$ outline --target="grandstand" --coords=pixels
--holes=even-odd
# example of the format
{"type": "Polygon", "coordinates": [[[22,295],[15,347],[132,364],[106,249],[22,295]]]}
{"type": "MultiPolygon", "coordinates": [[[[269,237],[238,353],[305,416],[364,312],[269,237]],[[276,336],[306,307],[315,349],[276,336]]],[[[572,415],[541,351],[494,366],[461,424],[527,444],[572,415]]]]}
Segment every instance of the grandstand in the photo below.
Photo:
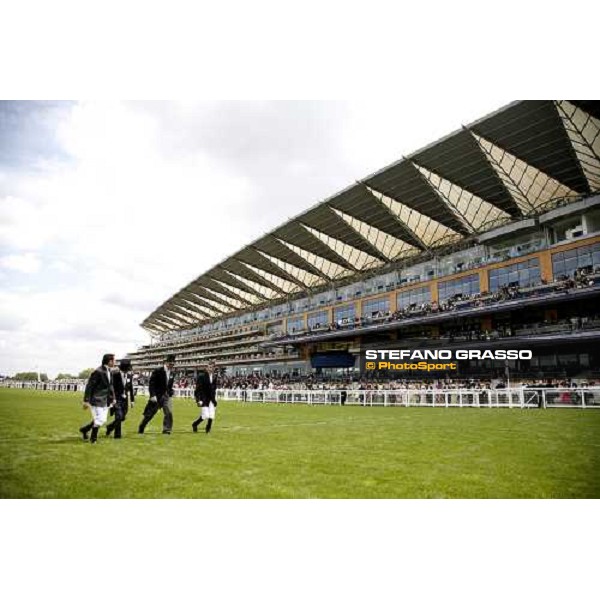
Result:
{"type": "MultiPolygon", "coordinates": [[[[135,370],[143,374],[160,365],[166,353],[176,353],[178,370],[189,374],[213,358],[230,376],[262,375],[266,376],[347,375],[358,372],[360,349],[368,344],[395,343],[399,346],[490,347],[531,348],[535,353],[530,361],[507,361],[513,377],[600,377],[600,357],[597,350],[600,331],[600,103],[596,101],[517,101],[372,174],[288,221],[210,269],[156,308],[141,324],[151,334],[151,343],[129,354],[135,370]]],[[[488,361],[461,361],[461,377],[491,376],[495,365],[488,361]]]]}

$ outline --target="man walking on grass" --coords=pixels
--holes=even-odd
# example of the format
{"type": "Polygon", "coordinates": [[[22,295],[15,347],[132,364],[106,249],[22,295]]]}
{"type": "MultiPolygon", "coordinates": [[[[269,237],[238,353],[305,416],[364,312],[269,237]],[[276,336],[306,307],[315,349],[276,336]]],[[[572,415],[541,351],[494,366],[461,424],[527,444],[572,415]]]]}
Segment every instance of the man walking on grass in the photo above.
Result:
{"type": "Polygon", "coordinates": [[[149,382],[149,391],[150,397],[143,413],[143,418],[138,429],[138,434],[143,434],[146,426],[161,408],[163,411],[163,434],[171,435],[173,424],[173,394],[175,355],[167,355],[164,366],[154,370],[151,375],[149,382]]]}
{"type": "MultiPolygon", "coordinates": [[[[107,425],[106,430],[106,435],[109,436],[114,430],[114,438],[119,440],[122,436],[122,429],[121,424],[125,419],[129,408],[130,402],[133,407],[134,401],[132,376],[130,372],[132,367],[130,359],[120,359],[119,368],[112,373],[113,379],[113,386],[115,394],[114,416],[114,420],[107,425]]],[[[110,412],[113,413],[113,408],[110,412]]]]}
{"type": "Polygon", "coordinates": [[[198,427],[203,420],[207,420],[205,431],[207,434],[211,431],[212,423],[215,418],[217,402],[216,397],[216,392],[218,385],[218,378],[215,367],[215,362],[211,361],[208,365],[207,370],[201,370],[197,377],[195,392],[194,393],[197,405],[201,408],[201,413],[198,419],[192,423],[192,428],[194,432],[198,432],[198,427]]]}
{"type": "Polygon", "coordinates": [[[114,402],[115,397],[114,393],[111,370],[114,366],[114,354],[105,354],[102,359],[102,364],[90,376],[84,392],[83,408],[91,410],[92,420],[89,424],[79,428],[84,440],[88,440],[88,434],[91,430],[90,442],[94,445],[97,441],[98,433],[99,428],[106,423],[109,408],[114,402]]]}

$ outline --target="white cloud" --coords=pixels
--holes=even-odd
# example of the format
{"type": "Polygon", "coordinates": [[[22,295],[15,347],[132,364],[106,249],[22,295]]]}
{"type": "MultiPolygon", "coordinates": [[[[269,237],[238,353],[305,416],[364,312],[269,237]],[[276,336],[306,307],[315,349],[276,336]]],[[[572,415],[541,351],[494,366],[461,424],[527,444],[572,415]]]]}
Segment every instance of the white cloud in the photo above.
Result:
{"type": "Polygon", "coordinates": [[[35,254],[31,253],[25,253],[23,254],[14,254],[5,256],[0,258],[0,267],[28,274],[38,273],[41,265],[41,262],[35,254]]]}
{"type": "Polygon", "coordinates": [[[44,220],[33,202],[26,200],[21,197],[7,196],[0,199],[0,240],[3,245],[14,250],[25,250],[38,249],[48,242],[53,234],[51,229],[44,225],[44,220]]]}
{"type": "Polygon", "coordinates": [[[74,273],[75,269],[71,264],[63,260],[55,260],[49,264],[48,267],[51,271],[54,271],[61,274],[65,274],[74,273]]]}

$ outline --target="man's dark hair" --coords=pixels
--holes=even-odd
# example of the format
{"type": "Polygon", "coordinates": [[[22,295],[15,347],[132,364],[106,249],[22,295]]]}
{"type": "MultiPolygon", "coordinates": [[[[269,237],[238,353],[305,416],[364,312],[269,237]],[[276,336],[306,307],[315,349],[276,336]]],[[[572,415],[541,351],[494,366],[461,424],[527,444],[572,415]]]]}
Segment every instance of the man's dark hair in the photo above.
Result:
{"type": "Polygon", "coordinates": [[[102,366],[106,366],[110,361],[114,359],[115,355],[113,354],[104,354],[102,360],[102,366]]]}

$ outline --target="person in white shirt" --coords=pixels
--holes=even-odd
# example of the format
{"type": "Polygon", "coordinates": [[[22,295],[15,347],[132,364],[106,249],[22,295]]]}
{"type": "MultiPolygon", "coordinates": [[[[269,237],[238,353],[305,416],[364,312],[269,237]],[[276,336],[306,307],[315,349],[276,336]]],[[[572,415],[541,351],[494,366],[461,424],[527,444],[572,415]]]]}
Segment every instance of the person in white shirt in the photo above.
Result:
{"type": "Polygon", "coordinates": [[[91,431],[90,443],[97,443],[98,429],[107,422],[109,407],[114,404],[115,396],[113,386],[111,370],[114,366],[114,362],[115,358],[114,354],[105,354],[102,359],[102,364],[91,374],[86,386],[84,394],[83,408],[92,412],[92,421],[88,424],[80,428],[80,432],[84,440],[88,440],[88,433],[91,431]]]}
{"type": "Polygon", "coordinates": [[[208,364],[207,370],[202,370],[198,373],[194,395],[198,406],[201,407],[201,413],[198,419],[192,423],[192,428],[194,432],[198,432],[198,427],[203,420],[207,421],[205,432],[210,433],[216,414],[217,401],[216,398],[216,393],[219,383],[219,379],[216,370],[216,366],[214,360],[208,364]]]}

